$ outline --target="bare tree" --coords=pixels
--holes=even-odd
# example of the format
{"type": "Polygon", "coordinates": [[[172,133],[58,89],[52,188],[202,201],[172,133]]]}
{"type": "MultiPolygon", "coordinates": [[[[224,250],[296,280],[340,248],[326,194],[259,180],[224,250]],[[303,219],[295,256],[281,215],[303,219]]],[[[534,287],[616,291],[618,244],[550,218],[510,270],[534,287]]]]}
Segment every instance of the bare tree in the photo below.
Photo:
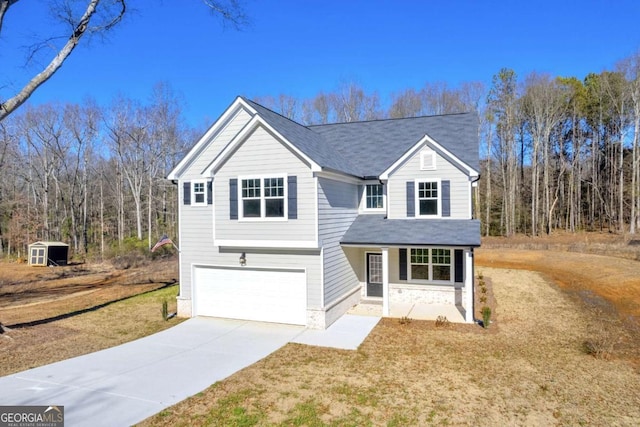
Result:
{"type": "Polygon", "coordinates": [[[551,219],[550,214],[551,208],[550,193],[551,189],[550,174],[550,141],[552,131],[561,120],[565,106],[563,95],[555,80],[551,76],[532,73],[525,78],[525,92],[522,98],[523,104],[523,110],[531,135],[532,143],[531,166],[531,183],[532,187],[531,196],[531,231],[534,236],[538,234],[538,223],[540,214],[539,199],[540,177],[540,163],[544,165],[543,172],[544,176],[543,185],[545,196],[545,207],[546,229],[549,230],[551,219]]]}
{"type": "Polygon", "coordinates": [[[635,234],[640,225],[640,188],[638,188],[640,181],[639,149],[638,147],[640,135],[640,50],[629,57],[621,61],[617,66],[618,70],[625,75],[628,85],[628,90],[631,102],[633,129],[632,152],[631,191],[631,200],[630,229],[630,233],[635,234]]]}
{"type": "MultiPolygon", "coordinates": [[[[51,11],[53,32],[43,37],[41,41],[33,46],[30,54],[31,58],[45,48],[52,48],[55,54],[52,58],[47,60],[47,64],[33,76],[19,89],[4,100],[0,99],[0,122],[12,113],[30,97],[39,87],[53,76],[62,66],[83,38],[92,34],[105,34],[121,22],[127,11],[127,0],[60,0],[52,4],[51,11]]],[[[213,14],[220,17],[224,23],[229,23],[237,29],[247,24],[247,16],[239,0],[202,0],[213,14]]],[[[0,0],[0,35],[2,35],[3,24],[5,17],[10,10],[20,4],[25,3],[18,0],[0,0]]],[[[24,26],[29,27],[26,22],[24,26]]]]}

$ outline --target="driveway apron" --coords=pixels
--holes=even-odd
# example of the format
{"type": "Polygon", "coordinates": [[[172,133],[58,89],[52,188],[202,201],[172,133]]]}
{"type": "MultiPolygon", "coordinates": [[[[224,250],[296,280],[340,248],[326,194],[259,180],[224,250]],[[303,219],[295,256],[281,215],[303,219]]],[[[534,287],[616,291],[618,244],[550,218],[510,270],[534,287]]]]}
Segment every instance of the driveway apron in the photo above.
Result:
{"type": "Polygon", "coordinates": [[[0,378],[0,405],[55,405],[64,406],[66,426],[125,426],[138,422],[196,393],[265,357],[292,340],[304,331],[304,327],[287,325],[212,318],[192,318],[168,330],[119,346],[0,378]]]}

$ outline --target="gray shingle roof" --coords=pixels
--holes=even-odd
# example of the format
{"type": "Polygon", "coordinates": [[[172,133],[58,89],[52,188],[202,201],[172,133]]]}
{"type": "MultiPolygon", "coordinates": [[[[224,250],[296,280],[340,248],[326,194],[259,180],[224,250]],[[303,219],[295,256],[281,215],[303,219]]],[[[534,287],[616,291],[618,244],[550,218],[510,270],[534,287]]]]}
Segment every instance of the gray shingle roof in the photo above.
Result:
{"type": "Polygon", "coordinates": [[[243,100],[250,104],[265,121],[307,156],[324,168],[328,168],[334,170],[349,173],[356,168],[351,164],[349,156],[337,156],[332,146],[328,144],[322,135],[304,126],[274,112],[250,100],[243,98],[243,100]]]}
{"type": "Polygon", "coordinates": [[[264,120],[306,155],[322,167],[360,177],[377,177],[388,168],[427,134],[437,142],[471,167],[479,171],[478,121],[475,113],[467,113],[433,116],[308,126],[304,126],[280,115],[250,100],[242,98],[251,105],[264,120]]]}
{"type": "Polygon", "coordinates": [[[308,128],[325,137],[326,141],[335,147],[336,151],[344,156],[349,156],[356,164],[356,169],[353,174],[357,176],[378,176],[390,166],[427,134],[437,142],[471,167],[479,171],[478,121],[475,113],[449,114],[447,115],[383,120],[312,126],[308,128]]]}
{"type": "Polygon", "coordinates": [[[376,245],[403,246],[422,245],[467,246],[480,247],[480,220],[430,219],[426,220],[404,219],[386,219],[384,215],[359,215],[341,239],[341,244],[365,245],[371,244],[376,245]]]}

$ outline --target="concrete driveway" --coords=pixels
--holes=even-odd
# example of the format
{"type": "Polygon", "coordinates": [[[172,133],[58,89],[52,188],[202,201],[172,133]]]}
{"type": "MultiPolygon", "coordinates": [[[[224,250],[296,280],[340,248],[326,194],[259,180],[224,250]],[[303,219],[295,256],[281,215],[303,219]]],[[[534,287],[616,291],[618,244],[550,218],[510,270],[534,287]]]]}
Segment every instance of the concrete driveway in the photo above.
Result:
{"type": "Polygon", "coordinates": [[[298,326],[212,318],[193,318],[165,331],[119,346],[0,378],[0,405],[59,405],[65,408],[65,426],[122,426],[134,424],[196,393],[265,357],[289,342],[345,348],[356,348],[380,319],[346,315],[325,331],[314,331],[298,326]]]}

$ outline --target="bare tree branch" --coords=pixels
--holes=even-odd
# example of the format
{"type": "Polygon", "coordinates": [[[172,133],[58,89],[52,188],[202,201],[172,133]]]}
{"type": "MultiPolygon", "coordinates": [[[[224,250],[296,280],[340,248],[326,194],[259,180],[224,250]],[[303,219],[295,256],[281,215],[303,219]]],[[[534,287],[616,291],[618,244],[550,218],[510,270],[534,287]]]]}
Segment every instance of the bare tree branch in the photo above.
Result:
{"type": "Polygon", "coordinates": [[[18,0],[0,0],[0,32],[1,34],[3,21],[6,12],[13,4],[17,3],[18,0]]]}
{"type": "MultiPolygon", "coordinates": [[[[78,22],[72,29],[72,32],[65,44],[46,67],[46,68],[31,79],[17,94],[0,105],[0,121],[7,117],[28,99],[35,91],[38,87],[51,78],[69,56],[78,44],[83,35],[87,32],[101,31],[105,31],[111,28],[119,22],[120,22],[126,10],[125,0],[118,0],[120,7],[119,13],[107,24],[96,27],[90,27],[91,20],[96,12],[101,0],[90,0],[84,13],[78,22]]],[[[19,0],[5,0],[0,2],[0,24],[4,14],[10,5],[19,0]]]]}
{"type": "Polygon", "coordinates": [[[202,0],[204,4],[210,8],[214,14],[221,15],[223,22],[230,22],[236,29],[240,29],[248,24],[248,18],[239,0],[202,0]]]}

